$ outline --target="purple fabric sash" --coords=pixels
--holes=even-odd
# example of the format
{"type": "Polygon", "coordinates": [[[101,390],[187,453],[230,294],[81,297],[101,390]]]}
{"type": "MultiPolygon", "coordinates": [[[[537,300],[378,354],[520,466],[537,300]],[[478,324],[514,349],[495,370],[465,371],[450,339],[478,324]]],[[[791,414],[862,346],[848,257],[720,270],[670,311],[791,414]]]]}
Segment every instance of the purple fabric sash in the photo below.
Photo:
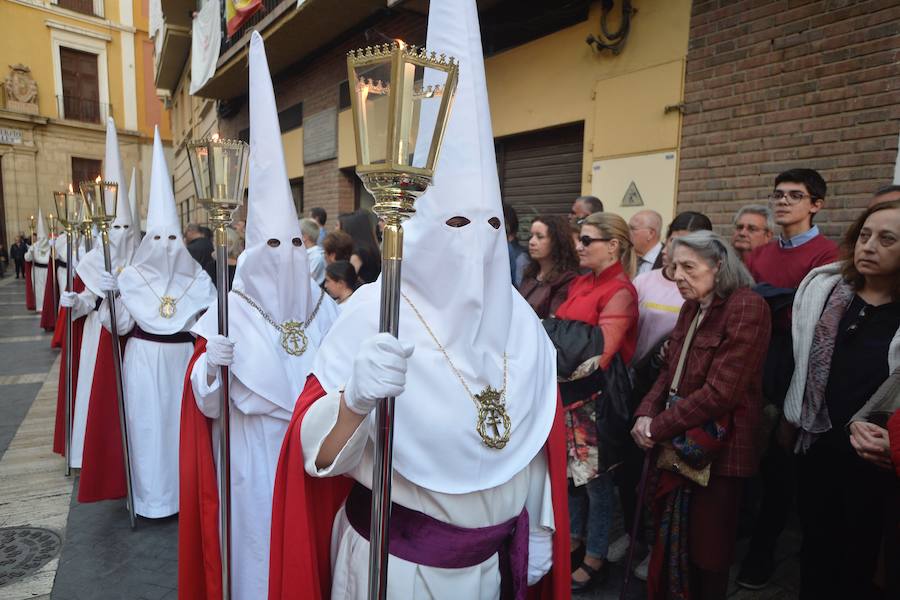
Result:
{"type": "Polygon", "coordinates": [[[194,336],[189,332],[180,332],[168,335],[156,334],[144,331],[140,327],[136,325],[131,332],[132,337],[139,339],[160,343],[188,343],[193,344],[195,340],[194,336]]]}
{"type": "MultiPolygon", "coordinates": [[[[478,528],[463,528],[437,520],[423,513],[392,502],[389,537],[389,553],[396,557],[419,565],[450,569],[471,567],[482,563],[498,552],[501,577],[501,599],[506,600],[525,600],[527,589],[528,545],[529,523],[528,511],[524,509],[519,516],[497,525],[478,528]]],[[[370,540],[371,500],[371,491],[358,482],[349,493],[345,508],[349,522],[356,532],[366,540],[370,540]]]]}

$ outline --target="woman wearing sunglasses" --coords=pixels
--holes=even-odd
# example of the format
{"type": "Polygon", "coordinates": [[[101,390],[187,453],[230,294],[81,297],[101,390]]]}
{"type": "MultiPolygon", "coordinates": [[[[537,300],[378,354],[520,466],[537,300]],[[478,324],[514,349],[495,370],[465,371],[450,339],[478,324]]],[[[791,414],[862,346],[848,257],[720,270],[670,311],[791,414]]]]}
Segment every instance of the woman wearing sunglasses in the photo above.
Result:
{"type": "MultiPolygon", "coordinates": [[[[793,343],[796,368],[785,400],[784,417],[798,429],[795,450],[798,456],[799,509],[804,535],[801,553],[801,599],[896,597],[896,589],[882,597],[873,585],[884,536],[888,577],[897,580],[896,556],[890,557],[891,547],[896,548],[896,485],[891,468],[890,445],[884,419],[859,419],[855,414],[870,403],[883,394],[880,388],[900,366],[900,200],[876,204],[857,219],[844,237],[844,260],[815,269],[800,284],[793,306],[793,343]]],[[[900,398],[895,390],[881,401],[883,416],[900,408],[900,398]]]]}
{"type": "MultiPolygon", "coordinates": [[[[603,337],[603,351],[599,358],[599,369],[606,370],[617,354],[626,365],[631,361],[637,339],[638,305],[637,293],[630,280],[636,269],[636,258],[630,241],[628,225],[620,216],[609,213],[593,213],[584,220],[576,246],[580,267],[590,271],[572,281],[566,301],[556,310],[556,318],[584,322],[600,329],[603,337]]],[[[572,479],[569,498],[571,535],[573,555],[572,591],[582,591],[606,579],[608,571],[606,559],[614,502],[613,482],[608,470],[615,465],[602,463],[598,446],[598,404],[600,400],[600,390],[592,390],[587,397],[566,406],[567,435],[569,442],[569,470],[572,479]]]]}

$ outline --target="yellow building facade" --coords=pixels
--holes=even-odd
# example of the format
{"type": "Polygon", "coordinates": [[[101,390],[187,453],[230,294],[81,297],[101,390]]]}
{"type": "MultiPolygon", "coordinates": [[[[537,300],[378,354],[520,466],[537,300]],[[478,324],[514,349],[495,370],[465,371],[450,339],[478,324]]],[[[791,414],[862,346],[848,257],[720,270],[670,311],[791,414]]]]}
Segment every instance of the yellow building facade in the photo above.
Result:
{"type": "Polygon", "coordinates": [[[8,246],[19,233],[27,232],[29,217],[41,210],[46,215],[54,212],[52,192],[102,170],[105,147],[106,118],[111,117],[115,120],[126,179],[136,169],[138,200],[142,216],[146,213],[154,125],[158,124],[164,141],[171,141],[168,113],[157,96],[154,82],[153,43],[148,35],[149,7],[145,0],[0,0],[0,64],[8,68],[0,101],[0,211],[4,227],[1,241],[8,246]]]}

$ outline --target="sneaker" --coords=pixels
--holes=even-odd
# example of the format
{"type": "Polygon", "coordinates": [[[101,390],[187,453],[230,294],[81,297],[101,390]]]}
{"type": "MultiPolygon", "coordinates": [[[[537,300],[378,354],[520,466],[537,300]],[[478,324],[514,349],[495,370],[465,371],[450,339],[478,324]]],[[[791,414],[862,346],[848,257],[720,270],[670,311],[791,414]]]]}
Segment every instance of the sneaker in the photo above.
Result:
{"type": "Polygon", "coordinates": [[[642,562],[636,567],[633,572],[636,578],[642,581],[647,581],[648,577],[650,558],[650,554],[649,552],[642,562]]]}
{"type": "Polygon", "coordinates": [[[617,563],[622,560],[626,556],[630,543],[630,534],[624,534],[618,538],[611,544],[609,546],[607,554],[607,560],[612,563],[617,563]]]}
{"type": "Polygon", "coordinates": [[[773,575],[775,566],[774,562],[771,558],[763,559],[756,559],[748,557],[742,564],[736,580],[737,585],[745,589],[752,590],[761,590],[768,586],[773,575]]]}

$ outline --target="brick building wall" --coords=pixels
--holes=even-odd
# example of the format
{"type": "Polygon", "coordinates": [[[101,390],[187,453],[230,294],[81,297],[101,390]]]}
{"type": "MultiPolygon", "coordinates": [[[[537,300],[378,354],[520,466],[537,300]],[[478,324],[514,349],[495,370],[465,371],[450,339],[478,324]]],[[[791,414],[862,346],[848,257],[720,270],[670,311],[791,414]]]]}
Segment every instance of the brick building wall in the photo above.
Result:
{"type": "MultiPolygon", "coordinates": [[[[346,52],[361,47],[383,43],[385,38],[402,39],[411,44],[423,44],[426,32],[426,18],[420,14],[404,11],[394,12],[363,26],[302,62],[273,75],[273,82],[278,110],[283,110],[302,101],[304,124],[312,117],[325,111],[336,111],[339,107],[339,86],[347,77],[346,52]],[[365,37],[368,30],[370,38],[365,37]]],[[[328,229],[332,227],[338,214],[354,210],[356,177],[352,170],[339,170],[337,156],[329,159],[304,163],[303,183],[304,204],[307,209],[318,206],[324,208],[328,214],[328,229]]],[[[249,125],[249,105],[245,103],[234,117],[223,121],[223,129],[233,136],[249,125]]],[[[337,135],[336,126],[333,133],[337,135]]]]}
{"type": "Polygon", "coordinates": [[[678,190],[678,210],[695,210],[707,213],[720,230],[727,230],[734,212],[745,203],[764,202],[777,173],[792,167],[811,167],[820,171],[829,185],[824,210],[816,220],[826,235],[838,237],[866,204],[875,189],[892,181],[900,126],[900,0],[773,0],[698,0],[693,3],[685,82],[685,106],[678,190]]]}

